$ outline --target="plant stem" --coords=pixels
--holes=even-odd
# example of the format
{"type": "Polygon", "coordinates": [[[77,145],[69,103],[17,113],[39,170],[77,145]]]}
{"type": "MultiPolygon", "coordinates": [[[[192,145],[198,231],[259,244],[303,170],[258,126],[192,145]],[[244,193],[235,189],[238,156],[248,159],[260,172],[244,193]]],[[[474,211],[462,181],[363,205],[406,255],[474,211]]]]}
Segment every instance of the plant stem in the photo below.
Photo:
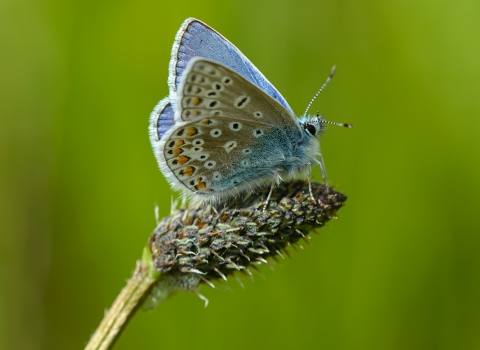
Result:
{"type": "Polygon", "coordinates": [[[210,285],[217,280],[226,280],[228,276],[240,271],[250,274],[249,268],[256,269],[256,264],[267,263],[267,258],[281,256],[289,245],[294,245],[301,239],[306,239],[310,231],[324,226],[326,222],[336,217],[336,213],[344,204],[346,196],[324,185],[297,180],[278,185],[267,205],[264,200],[269,192],[269,187],[240,197],[234,197],[228,202],[222,203],[215,208],[202,202],[193,202],[182,208],[172,210],[171,214],[159,222],[143,252],[142,260],[137,261],[135,272],[117,298],[86,346],[85,350],[110,350],[140,305],[150,296],[151,307],[156,306],[178,290],[194,292],[205,300],[197,291],[202,282],[210,285]]]}
{"type": "Polygon", "coordinates": [[[85,350],[104,350],[111,349],[118,338],[143,301],[145,297],[149,295],[150,290],[158,278],[158,273],[152,273],[151,258],[148,248],[145,248],[142,260],[138,260],[132,277],[128,280],[127,284],[120,293],[106,314],[85,348],[85,350]]]}

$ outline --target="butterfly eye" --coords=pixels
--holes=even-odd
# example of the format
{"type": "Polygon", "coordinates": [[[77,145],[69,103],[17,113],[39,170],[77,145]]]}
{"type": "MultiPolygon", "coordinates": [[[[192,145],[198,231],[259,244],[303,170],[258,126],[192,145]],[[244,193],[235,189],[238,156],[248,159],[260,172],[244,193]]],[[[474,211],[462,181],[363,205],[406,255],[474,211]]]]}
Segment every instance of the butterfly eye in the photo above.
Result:
{"type": "Polygon", "coordinates": [[[314,125],[310,124],[305,124],[304,127],[311,135],[315,136],[317,131],[314,125]]]}

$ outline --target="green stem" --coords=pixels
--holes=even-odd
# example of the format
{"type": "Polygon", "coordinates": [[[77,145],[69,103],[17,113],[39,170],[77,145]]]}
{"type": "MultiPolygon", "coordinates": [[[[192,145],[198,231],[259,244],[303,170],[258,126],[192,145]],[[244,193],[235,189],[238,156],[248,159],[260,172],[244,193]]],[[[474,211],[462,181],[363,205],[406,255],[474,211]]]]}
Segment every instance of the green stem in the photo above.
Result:
{"type": "Polygon", "coordinates": [[[118,338],[145,298],[149,293],[152,287],[158,279],[158,273],[153,272],[150,251],[146,246],[142,259],[137,261],[136,268],[132,277],[128,280],[127,284],[120,293],[94,333],[84,350],[104,350],[111,349],[118,338]]]}

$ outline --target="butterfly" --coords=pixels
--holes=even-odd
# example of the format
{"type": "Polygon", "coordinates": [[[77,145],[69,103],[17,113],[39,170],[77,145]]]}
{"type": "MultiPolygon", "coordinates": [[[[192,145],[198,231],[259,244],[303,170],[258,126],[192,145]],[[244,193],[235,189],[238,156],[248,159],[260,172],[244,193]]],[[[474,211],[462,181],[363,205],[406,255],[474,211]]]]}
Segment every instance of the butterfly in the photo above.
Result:
{"type": "Polygon", "coordinates": [[[293,177],[298,171],[309,171],[312,164],[319,164],[326,180],[325,170],[319,147],[318,137],[323,133],[326,121],[319,115],[297,118],[285,99],[254,65],[232,44],[205,23],[190,17],[182,25],[176,36],[171,57],[168,82],[170,94],[157,104],[150,117],[149,133],[152,147],[160,169],[172,186],[191,198],[221,201],[268,184],[272,186],[283,176],[293,177]]]}

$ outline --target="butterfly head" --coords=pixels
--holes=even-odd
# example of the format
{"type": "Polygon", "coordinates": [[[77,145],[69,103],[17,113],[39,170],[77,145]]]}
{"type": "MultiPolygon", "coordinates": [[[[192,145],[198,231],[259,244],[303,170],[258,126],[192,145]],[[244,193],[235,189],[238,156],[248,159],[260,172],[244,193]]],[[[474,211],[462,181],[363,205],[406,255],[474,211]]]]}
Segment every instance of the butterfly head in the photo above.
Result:
{"type": "Polygon", "coordinates": [[[318,137],[324,133],[325,129],[327,124],[335,125],[350,128],[354,127],[350,124],[333,122],[325,120],[321,115],[317,112],[316,116],[306,116],[301,118],[299,122],[302,127],[307,135],[311,137],[318,137]]]}
{"type": "Polygon", "coordinates": [[[311,137],[313,136],[316,137],[320,136],[324,131],[326,127],[326,124],[330,124],[344,127],[353,128],[351,124],[332,122],[326,120],[317,112],[315,116],[307,116],[308,111],[315,100],[326,87],[333,77],[336,71],[336,66],[333,66],[330,73],[328,77],[309,103],[304,113],[304,117],[300,118],[300,124],[303,128],[306,134],[311,137]]]}

